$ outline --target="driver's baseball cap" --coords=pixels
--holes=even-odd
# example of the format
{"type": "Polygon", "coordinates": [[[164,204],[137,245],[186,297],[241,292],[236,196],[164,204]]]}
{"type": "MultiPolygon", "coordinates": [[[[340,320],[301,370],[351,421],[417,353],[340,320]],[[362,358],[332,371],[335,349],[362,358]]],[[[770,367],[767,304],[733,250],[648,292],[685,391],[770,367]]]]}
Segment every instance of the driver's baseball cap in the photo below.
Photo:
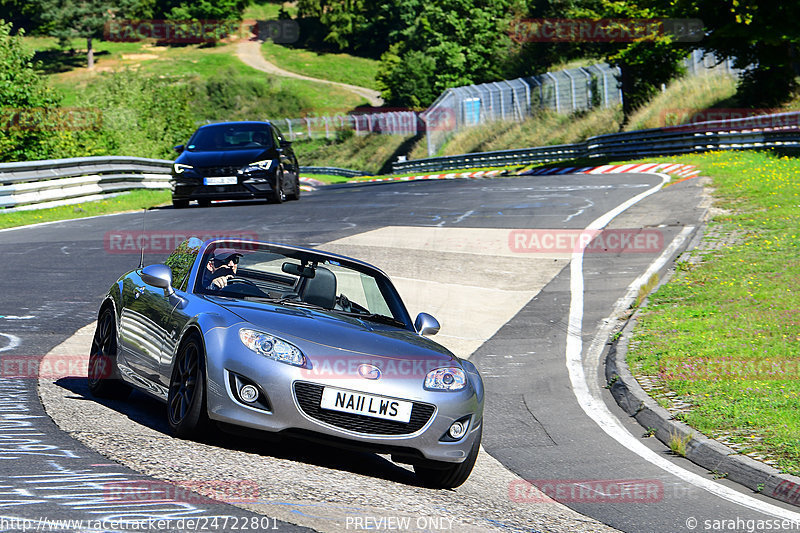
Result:
{"type": "Polygon", "coordinates": [[[231,249],[220,248],[215,250],[212,254],[212,258],[216,265],[220,265],[228,263],[231,259],[236,258],[242,257],[244,255],[231,249]]]}

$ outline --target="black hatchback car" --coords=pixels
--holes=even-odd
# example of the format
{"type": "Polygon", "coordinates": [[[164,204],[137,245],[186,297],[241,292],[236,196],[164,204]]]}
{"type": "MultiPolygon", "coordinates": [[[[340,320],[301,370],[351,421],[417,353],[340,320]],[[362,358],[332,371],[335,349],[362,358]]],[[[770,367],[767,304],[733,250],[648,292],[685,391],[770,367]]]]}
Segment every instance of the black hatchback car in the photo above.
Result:
{"type": "Polygon", "coordinates": [[[201,206],[209,205],[212,199],[240,199],[263,198],[278,203],[288,199],[296,200],[300,197],[299,166],[290,143],[284,139],[277,127],[269,122],[253,122],[214,123],[202,126],[192,136],[186,145],[175,146],[175,150],[180,154],[173,164],[171,181],[173,206],[177,208],[187,207],[190,200],[197,200],[201,206]]]}

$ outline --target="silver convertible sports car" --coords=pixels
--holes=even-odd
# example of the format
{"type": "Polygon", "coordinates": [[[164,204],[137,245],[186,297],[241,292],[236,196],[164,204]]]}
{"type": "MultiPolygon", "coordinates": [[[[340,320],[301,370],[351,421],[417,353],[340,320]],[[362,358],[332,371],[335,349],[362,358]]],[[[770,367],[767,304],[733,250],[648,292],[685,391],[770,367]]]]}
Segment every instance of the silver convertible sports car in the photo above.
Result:
{"type": "Polygon", "coordinates": [[[195,238],[182,242],[163,264],[150,265],[125,274],[110,288],[101,305],[90,355],[88,383],[93,394],[100,397],[126,397],[133,387],[166,402],[168,422],[177,437],[196,437],[216,428],[239,431],[246,428],[307,438],[321,443],[392,455],[392,460],[413,465],[418,478],[427,486],[449,488],[460,486],[470,475],[481,443],[484,387],[476,367],[424,336],[438,332],[440,323],[423,312],[413,322],[391,281],[382,271],[364,262],[331,253],[263,242],[218,239],[202,242],[195,238]]]}

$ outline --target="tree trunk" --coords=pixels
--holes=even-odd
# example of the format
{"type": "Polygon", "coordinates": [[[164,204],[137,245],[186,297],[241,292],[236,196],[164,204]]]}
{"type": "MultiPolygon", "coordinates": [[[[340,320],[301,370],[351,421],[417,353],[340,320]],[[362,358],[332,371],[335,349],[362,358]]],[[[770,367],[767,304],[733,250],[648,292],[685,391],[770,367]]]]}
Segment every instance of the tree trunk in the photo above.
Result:
{"type": "Polygon", "coordinates": [[[94,67],[94,51],[92,45],[92,38],[90,37],[88,38],[87,39],[87,49],[88,69],[93,69],[94,67]]]}

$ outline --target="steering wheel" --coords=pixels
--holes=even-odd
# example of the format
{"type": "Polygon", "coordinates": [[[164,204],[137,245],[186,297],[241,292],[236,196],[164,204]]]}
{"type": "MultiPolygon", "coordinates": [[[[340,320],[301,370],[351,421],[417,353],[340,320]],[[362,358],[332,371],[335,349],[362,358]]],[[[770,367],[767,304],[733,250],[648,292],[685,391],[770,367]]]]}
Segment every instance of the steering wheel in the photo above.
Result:
{"type": "Polygon", "coordinates": [[[233,283],[243,283],[248,284],[258,289],[259,288],[257,284],[250,280],[245,278],[237,277],[233,277],[229,279],[228,280],[228,284],[233,283]]]}

